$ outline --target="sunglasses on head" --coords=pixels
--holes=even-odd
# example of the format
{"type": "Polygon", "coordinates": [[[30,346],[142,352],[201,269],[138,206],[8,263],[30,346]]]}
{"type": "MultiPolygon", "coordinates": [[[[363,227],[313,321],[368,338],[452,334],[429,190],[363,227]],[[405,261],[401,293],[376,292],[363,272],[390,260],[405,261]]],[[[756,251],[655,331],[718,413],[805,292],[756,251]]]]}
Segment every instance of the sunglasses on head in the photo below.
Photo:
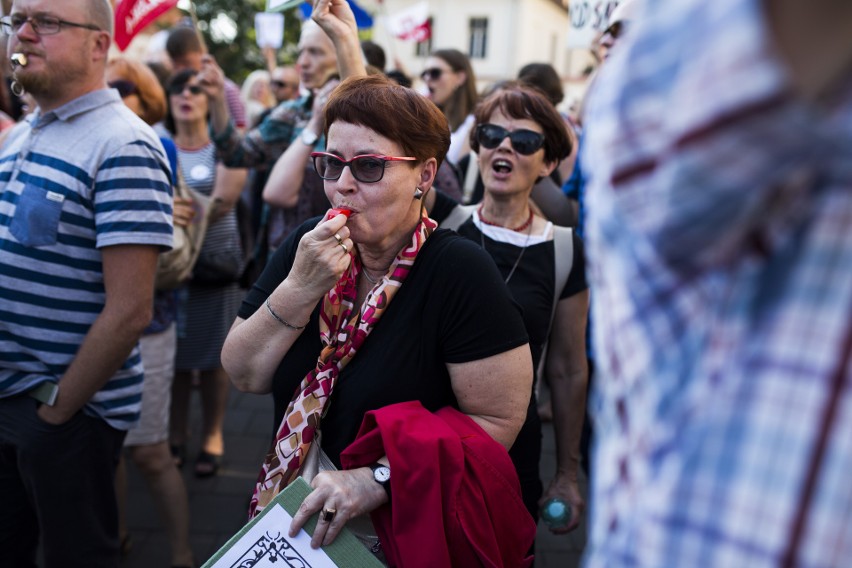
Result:
{"type": "Polygon", "coordinates": [[[130,96],[137,93],[137,87],[135,83],[131,81],[127,80],[116,80],[108,82],[109,87],[117,90],[122,99],[130,96]]]}
{"type": "Polygon", "coordinates": [[[431,80],[434,81],[439,80],[443,73],[444,73],[444,69],[438,68],[428,68],[422,72],[420,77],[423,81],[427,81],[431,80]]]}
{"type": "Polygon", "coordinates": [[[492,124],[482,124],[477,127],[476,135],[477,140],[481,146],[487,149],[494,149],[498,147],[506,137],[509,137],[512,146],[519,154],[530,155],[536,152],[543,146],[545,139],[543,134],[530,130],[525,129],[510,131],[500,126],[492,124]]]}
{"type": "Polygon", "coordinates": [[[344,167],[349,166],[352,176],[358,181],[365,183],[374,183],[380,181],[383,177],[385,168],[388,162],[403,161],[415,161],[415,157],[396,157],[370,154],[356,156],[347,161],[333,154],[324,152],[313,152],[311,155],[316,172],[323,180],[338,180],[342,174],[344,167]]]}
{"type": "Polygon", "coordinates": [[[169,87],[168,91],[170,95],[181,95],[187,90],[193,95],[197,95],[202,94],[203,90],[201,86],[194,84],[177,84],[169,87]]]}

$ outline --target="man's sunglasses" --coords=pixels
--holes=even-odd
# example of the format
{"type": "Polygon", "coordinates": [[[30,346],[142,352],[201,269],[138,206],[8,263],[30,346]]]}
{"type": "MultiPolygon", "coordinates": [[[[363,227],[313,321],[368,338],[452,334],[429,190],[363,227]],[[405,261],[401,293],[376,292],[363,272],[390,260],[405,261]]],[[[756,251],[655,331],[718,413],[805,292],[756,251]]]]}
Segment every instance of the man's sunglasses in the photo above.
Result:
{"type": "Polygon", "coordinates": [[[403,161],[414,161],[418,158],[410,157],[397,157],[378,155],[360,155],[346,161],[333,154],[322,152],[312,152],[313,165],[318,175],[325,180],[338,180],[342,174],[344,167],[349,166],[352,176],[357,180],[364,183],[374,183],[380,181],[383,177],[385,168],[388,162],[403,161]]]}
{"type": "Polygon", "coordinates": [[[270,81],[270,86],[277,89],[287,87],[298,88],[299,84],[297,83],[288,83],[283,81],[277,80],[270,81]]]}
{"type": "Polygon", "coordinates": [[[438,68],[428,68],[422,72],[420,76],[423,81],[434,81],[439,80],[443,73],[444,73],[444,69],[438,68]]]}
{"type": "Polygon", "coordinates": [[[187,90],[193,95],[197,95],[202,94],[203,90],[201,86],[194,84],[176,84],[170,86],[168,90],[170,95],[181,95],[187,90]]]}
{"type": "Polygon", "coordinates": [[[122,99],[126,98],[138,92],[137,86],[134,82],[127,80],[120,79],[108,82],[109,87],[117,90],[122,99]]]}
{"type": "Polygon", "coordinates": [[[477,140],[481,146],[487,149],[493,149],[498,147],[506,137],[509,137],[512,146],[519,154],[530,155],[536,152],[543,146],[545,139],[543,134],[530,130],[525,129],[510,131],[500,126],[492,124],[482,124],[477,127],[476,134],[477,140]]]}

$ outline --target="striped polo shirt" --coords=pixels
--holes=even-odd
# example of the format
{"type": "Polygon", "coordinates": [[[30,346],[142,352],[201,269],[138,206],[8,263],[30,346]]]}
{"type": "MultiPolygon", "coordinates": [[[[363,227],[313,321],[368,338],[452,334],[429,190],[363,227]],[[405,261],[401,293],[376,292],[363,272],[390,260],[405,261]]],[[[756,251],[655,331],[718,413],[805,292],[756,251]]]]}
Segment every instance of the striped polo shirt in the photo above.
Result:
{"type": "MultiPolygon", "coordinates": [[[[138,244],[170,248],[172,244],[172,199],[168,161],[156,134],[123,104],[116,91],[105,89],[92,92],[44,115],[37,111],[14,129],[0,151],[0,376],[0,399],[26,391],[45,381],[59,381],[75,357],[76,352],[106,302],[100,249],[107,246],[138,244]]],[[[86,414],[97,416],[119,429],[131,428],[138,419],[142,389],[143,369],[137,345],[120,369],[84,407],[86,414]]]]}

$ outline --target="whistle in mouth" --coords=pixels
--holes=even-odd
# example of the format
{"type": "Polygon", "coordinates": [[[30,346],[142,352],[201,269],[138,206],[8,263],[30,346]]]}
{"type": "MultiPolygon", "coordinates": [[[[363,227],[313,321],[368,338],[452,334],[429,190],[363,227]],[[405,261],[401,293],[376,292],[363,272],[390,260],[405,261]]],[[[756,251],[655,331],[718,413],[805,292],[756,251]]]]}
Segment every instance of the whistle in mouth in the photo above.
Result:
{"type": "Polygon", "coordinates": [[[25,67],[28,61],[27,57],[24,53],[16,52],[11,55],[10,59],[13,67],[25,67]]]}
{"type": "Polygon", "coordinates": [[[351,210],[344,208],[334,208],[329,211],[326,217],[326,221],[327,220],[331,219],[337,215],[342,214],[348,218],[351,214],[351,210]]]}

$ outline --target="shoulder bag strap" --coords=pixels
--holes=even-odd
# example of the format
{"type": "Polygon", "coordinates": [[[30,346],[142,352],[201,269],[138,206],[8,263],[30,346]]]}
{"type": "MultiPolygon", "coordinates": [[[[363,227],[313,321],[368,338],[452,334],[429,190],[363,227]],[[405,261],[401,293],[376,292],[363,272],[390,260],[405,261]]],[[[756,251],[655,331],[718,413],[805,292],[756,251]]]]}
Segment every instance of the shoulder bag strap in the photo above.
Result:
{"type": "Polygon", "coordinates": [[[477,205],[457,205],[444,220],[440,223],[439,227],[449,229],[454,231],[469,218],[471,217],[477,205]]]}

